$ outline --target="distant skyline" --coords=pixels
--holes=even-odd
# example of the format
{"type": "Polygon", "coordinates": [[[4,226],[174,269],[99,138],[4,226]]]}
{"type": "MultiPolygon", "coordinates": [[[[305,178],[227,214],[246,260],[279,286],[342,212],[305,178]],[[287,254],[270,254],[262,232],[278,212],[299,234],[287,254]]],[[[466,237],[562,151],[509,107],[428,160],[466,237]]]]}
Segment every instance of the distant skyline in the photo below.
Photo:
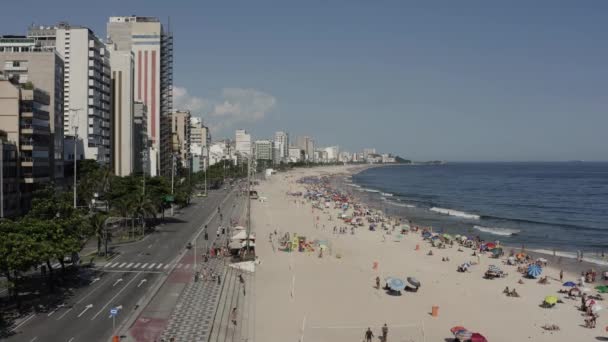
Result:
{"type": "Polygon", "coordinates": [[[352,152],[370,147],[414,160],[481,161],[525,161],[608,160],[608,1],[524,1],[498,2],[476,1],[383,2],[359,1],[233,1],[229,2],[187,1],[154,2],[141,0],[89,2],[72,0],[3,2],[0,34],[24,34],[30,24],[51,25],[61,21],[89,27],[105,40],[107,17],[118,15],[158,16],[166,25],[169,17],[175,38],[174,77],[176,108],[188,107],[212,126],[214,138],[234,137],[234,128],[248,129],[256,138],[271,138],[276,130],[288,131],[292,136],[311,135],[321,145],[337,145],[352,152]]]}

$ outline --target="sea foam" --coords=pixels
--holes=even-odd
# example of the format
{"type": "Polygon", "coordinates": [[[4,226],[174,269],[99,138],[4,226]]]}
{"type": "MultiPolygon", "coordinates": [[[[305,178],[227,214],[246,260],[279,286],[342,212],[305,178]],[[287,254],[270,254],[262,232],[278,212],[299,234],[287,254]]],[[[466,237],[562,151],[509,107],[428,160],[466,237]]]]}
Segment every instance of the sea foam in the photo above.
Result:
{"type": "Polygon", "coordinates": [[[449,209],[442,208],[438,207],[433,207],[429,210],[439,213],[451,216],[459,217],[469,219],[473,219],[477,220],[481,218],[480,217],[479,215],[472,214],[460,211],[449,209]]]}
{"type": "Polygon", "coordinates": [[[393,197],[394,195],[390,193],[381,193],[382,196],[389,197],[393,197]]]}
{"type": "Polygon", "coordinates": [[[473,228],[482,232],[483,232],[495,235],[504,236],[511,236],[519,233],[520,231],[515,229],[511,229],[494,227],[487,227],[475,225],[473,228]]]}

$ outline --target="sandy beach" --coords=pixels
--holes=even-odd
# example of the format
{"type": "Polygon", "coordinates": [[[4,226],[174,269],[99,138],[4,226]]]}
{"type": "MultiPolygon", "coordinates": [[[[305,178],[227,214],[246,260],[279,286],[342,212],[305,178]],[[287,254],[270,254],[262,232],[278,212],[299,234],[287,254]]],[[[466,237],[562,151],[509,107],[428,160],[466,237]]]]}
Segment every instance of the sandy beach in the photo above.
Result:
{"type": "MultiPolygon", "coordinates": [[[[515,267],[503,264],[504,260],[491,258],[487,255],[473,256],[470,248],[459,252],[457,246],[440,249],[434,248],[417,233],[411,232],[399,240],[396,235],[385,235],[379,231],[369,231],[367,223],[353,234],[333,234],[333,226],[343,227],[348,225],[337,219],[339,209],[313,209],[311,203],[300,197],[289,196],[287,192],[304,191],[304,186],[295,182],[302,177],[358,172],[354,167],[326,167],[310,169],[300,169],[274,175],[256,187],[263,201],[252,201],[252,227],[257,236],[256,247],[260,262],[255,275],[255,341],[352,342],[364,341],[364,332],[369,326],[375,334],[374,341],[381,335],[381,326],[386,323],[389,328],[388,341],[452,341],[454,337],[449,328],[461,326],[484,335],[488,341],[608,341],[604,311],[600,311],[596,329],[584,328],[584,313],[578,309],[581,299],[568,299],[557,291],[563,288],[559,278],[560,269],[551,264],[544,268],[542,276],[549,276],[549,285],[538,284],[536,280],[523,278],[515,267]],[[329,241],[329,250],[320,258],[316,252],[286,252],[278,250],[278,240],[268,236],[276,230],[281,236],[288,232],[304,236],[310,241],[317,239],[329,241]],[[396,296],[374,286],[377,275],[382,281],[389,276],[400,278],[415,277],[423,284],[417,293],[404,292],[396,296]],[[492,263],[508,273],[507,277],[488,280],[482,276],[492,263]],[[541,307],[544,297],[555,294],[563,301],[550,308],[541,307]],[[465,273],[457,272],[457,266],[469,261],[480,262],[465,273]],[[502,293],[506,286],[519,292],[520,298],[509,297],[502,293]],[[559,331],[543,330],[544,325],[558,325],[559,331]],[[431,316],[432,306],[439,306],[437,317],[431,316]],[[432,248],[434,255],[426,255],[432,248]],[[446,256],[451,261],[442,261],[446,256]]],[[[586,265],[578,269],[571,267],[564,269],[564,281],[577,281],[586,265]]],[[[591,288],[606,283],[600,280],[587,286],[591,288]]]]}

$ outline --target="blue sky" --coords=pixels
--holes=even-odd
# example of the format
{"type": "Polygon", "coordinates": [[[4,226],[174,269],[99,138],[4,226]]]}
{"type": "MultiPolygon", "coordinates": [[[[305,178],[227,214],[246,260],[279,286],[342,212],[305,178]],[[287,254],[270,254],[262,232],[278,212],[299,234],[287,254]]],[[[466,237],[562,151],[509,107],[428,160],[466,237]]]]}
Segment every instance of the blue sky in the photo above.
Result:
{"type": "Polygon", "coordinates": [[[0,18],[0,33],[5,34],[23,34],[28,24],[52,24],[62,20],[91,27],[104,38],[107,16],[136,14],[171,18],[171,28],[175,36],[175,70],[176,100],[180,106],[189,105],[212,125],[214,137],[230,136],[234,128],[244,128],[261,138],[283,129],[294,135],[313,135],[321,145],[337,144],[350,150],[373,147],[418,160],[608,160],[608,2],[602,1],[364,1],[130,1],[126,0],[82,1],[55,0],[50,1],[18,1],[3,3],[0,18]]]}

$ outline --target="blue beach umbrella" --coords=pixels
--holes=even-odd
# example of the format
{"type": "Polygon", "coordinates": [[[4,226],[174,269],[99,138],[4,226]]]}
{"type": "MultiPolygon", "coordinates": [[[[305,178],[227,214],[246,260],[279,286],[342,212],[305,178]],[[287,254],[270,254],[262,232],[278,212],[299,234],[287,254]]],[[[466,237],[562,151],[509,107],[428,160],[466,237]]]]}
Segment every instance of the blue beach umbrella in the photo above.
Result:
{"type": "Polygon", "coordinates": [[[535,264],[533,264],[529,266],[527,272],[528,276],[533,277],[531,278],[536,278],[542,274],[542,268],[539,266],[535,264]]]}
{"type": "Polygon", "coordinates": [[[563,283],[563,286],[568,287],[573,287],[577,286],[577,284],[571,281],[570,281],[563,283]]]}
{"type": "Polygon", "coordinates": [[[386,279],[387,284],[390,289],[396,291],[400,291],[404,290],[406,285],[404,281],[402,279],[390,277],[386,279]]]}
{"type": "Polygon", "coordinates": [[[430,232],[426,231],[422,233],[423,238],[427,238],[431,236],[432,234],[430,232]]]}

